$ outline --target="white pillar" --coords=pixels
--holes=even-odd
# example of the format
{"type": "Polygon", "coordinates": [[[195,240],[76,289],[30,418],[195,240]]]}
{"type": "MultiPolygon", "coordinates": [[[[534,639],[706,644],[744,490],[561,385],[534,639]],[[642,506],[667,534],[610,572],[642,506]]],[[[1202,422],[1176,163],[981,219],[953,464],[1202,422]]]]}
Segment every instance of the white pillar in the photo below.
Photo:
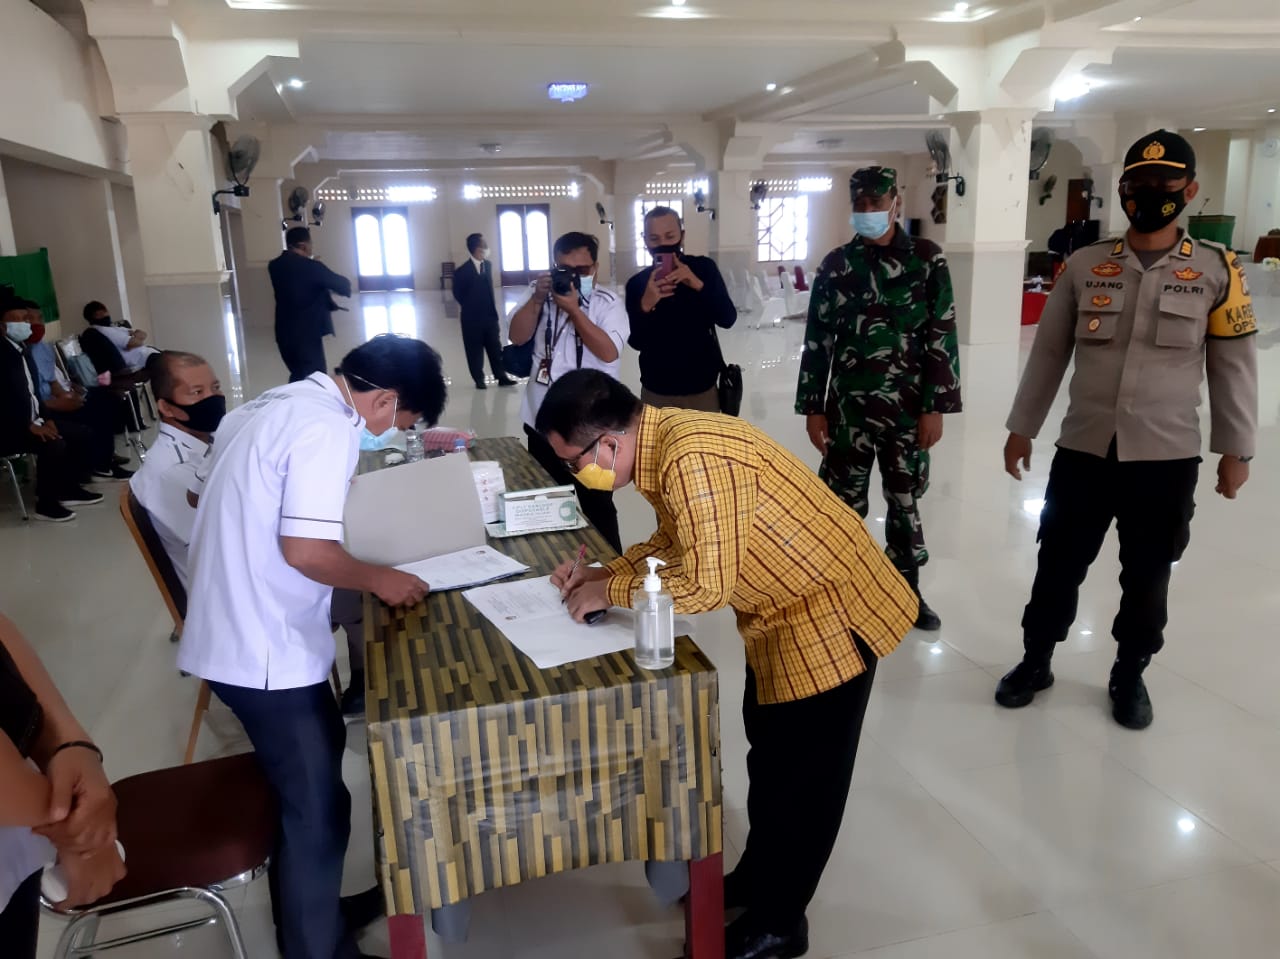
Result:
{"type": "Polygon", "coordinates": [[[1243,249],[1253,238],[1244,232],[1252,225],[1247,222],[1249,184],[1253,158],[1253,131],[1237,131],[1232,134],[1228,150],[1228,161],[1224,199],[1224,213],[1237,216],[1235,244],[1243,249]]]}
{"type": "Polygon", "coordinates": [[[274,324],[274,297],[267,269],[268,263],[280,254],[284,247],[282,226],[283,210],[281,195],[282,178],[256,172],[250,180],[250,195],[240,199],[240,218],[243,229],[245,261],[235,264],[236,278],[243,313],[242,320],[246,328],[268,328],[274,324]]]}
{"type": "MultiPolygon", "coordinates": [[[[727,276],[740,270],[754,271],[756,267],[756,216],[750,205],[749,197],[753,176],[748,171],[716,171],[708,176],[710,187],[707,204],[716,210],[710,233],[710,254],[717,262],[722,274],[727,276]]],[[[701,215],[692,206],[685,218],[701,215]]]]}
{"type": "Polygon", "coordinates": [[[981,111],[970,128],[952,132],[953,171],[966,177],[966,196],[957,197],[953,183],[948,199],[945,247],[954,282],[960,342],[970,344],[1017,342],[1020,330],[1021,292],[1025,261],[1027,207],[1027,173],[1030,162],[1030,134],[1034,112],[1026,109],[996,109],[981,111]]]}
{"type": "Polygon", "coordinates": [[[134,315],[129,301],[123,254],[117,217],[114,190],[111,181],[104,179],[99,182],[103,195],[106,214],[108,236],[111,250],[117,289],[117,295],[120,306],[120,316],[129,317],[134,315]]]}
{"type": "Polygon", "coordinates": [[[153,340],[161,345],[197,353],[210,361],[233,405],[244,397],[242,338],[234,312],[230,309],[230,287],[219,221],[212,210],[212,192],[224,183],[220,165],[216,165],[207,118],[191,115],[186,117],[134,115],[124,118],[129,133],[129,157],[139,219],[153,340]]]}

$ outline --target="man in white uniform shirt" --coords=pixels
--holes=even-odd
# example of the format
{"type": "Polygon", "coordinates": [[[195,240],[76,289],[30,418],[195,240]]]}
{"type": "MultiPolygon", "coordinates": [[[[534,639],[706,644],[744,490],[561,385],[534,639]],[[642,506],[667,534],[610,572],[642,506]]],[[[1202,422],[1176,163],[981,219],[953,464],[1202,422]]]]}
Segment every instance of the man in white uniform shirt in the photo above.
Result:
{"type": "Polygon", "coordinates": [[[357,462],[362,428],[376,435],[413,426],[421,418],[433,426],[444,407],[446,392],[439,355],[422,341],[384,334],[350,352],[332,377],[321,373],[268,392],[225,416],[210,455],[197,471],[192,492],[199,502],[190,550],[191,592],[177,665],[206,680],[242,723],[279,800],[280,833],[270,872],[273,912],[285,959],[348,959],[359,954],[339,904],[343,863],[350,827],[350,798],[340,776],[345,730],[327,678],[335,656],[329,621],[333,587],[371,592],[390,605],[413,605],[424,599],[429,585],[409,573],[358,561],[342,548],[344,503],[357,462]]]}
{"type": "Polygon", "coordinates": [[[189,588],[188,553],[196,512],[187,497],[198,467],[204,460],[213,436],[226,412],[226,401],[214,371],[202,357],[188,353],[165,350],[154,364],[151,385],[161,420],[157,437],[142,466],[130,481],[132,491],[148,514],[183,586],[189,588]]]}
{"type": "Polygon", "coordinates": [[[573,286],[565,294],[554,291],[550,273],[536,279],[530,299],[513,314],[508,338],[519,346],[533,340],[533,364],[522,406],[522,416],[530,452],[559,485],[574,485],[585,515],[620,554],[622,547],[617,514],[611,491],[590,490],[580,484],[534,427],[537,413],[551,383],[574,369],[595,369],[617,378],[623,347],[629,337],[630,324],[624,301],[611,290],[596,285],[599,243],[596,237],[582,232],[570,232],[557,239],[553,251],[556,267],[573,275],[573,286]]]}
{"type": "MultiPolygon", "coordinates": [[[[226,402],[214,371],[203,358],[186,352],[163,351],[153,365],[151,385],[161,419],[157,438],[146,460],[131,481],[131,487],[140,504],[146,510],[183,586],[189,589],[188,554],[196,513],[187,496],[198,466],[203,462],[215,432],[226,412],[226,402]]],[[[344,715],[364,714],[363,629],[361,593],[351,590],[335,590],[330,619],[345,630],[351,676],[341,701],[344,715]]]]}

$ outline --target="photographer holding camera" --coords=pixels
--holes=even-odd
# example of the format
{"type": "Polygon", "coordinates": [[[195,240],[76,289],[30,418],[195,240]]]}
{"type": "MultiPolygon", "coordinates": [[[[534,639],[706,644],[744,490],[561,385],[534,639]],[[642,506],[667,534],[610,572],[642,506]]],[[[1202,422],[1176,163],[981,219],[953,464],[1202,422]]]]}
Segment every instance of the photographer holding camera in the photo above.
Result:
{"type": "Polygon", "coordinates": [[[578,483],[544,438],[534,430],[535,417],[551,383],[573,369],[595,369],[617,378],[622,349],[629,336],[629,320],[623,301],[614,292],[596,285],[599,244],[596,237],[582,232],[569,232],[556,240],[553,250],[555,269],[534,281],[531,298],[512,315],[509,334],[512,344],[521,345],[533,341],[533,363],[521,410],[529,451],[560,485],[575,484],[582,509],[593,525],[620,553],[622,548],[612,489],[589,489],[578,483]]]}

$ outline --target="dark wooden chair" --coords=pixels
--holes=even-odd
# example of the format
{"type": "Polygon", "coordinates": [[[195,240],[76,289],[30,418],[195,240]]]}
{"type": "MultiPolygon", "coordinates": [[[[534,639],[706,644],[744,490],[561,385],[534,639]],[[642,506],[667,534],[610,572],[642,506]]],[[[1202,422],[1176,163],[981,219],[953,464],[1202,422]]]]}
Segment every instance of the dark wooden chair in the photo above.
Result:
{"type": "Polygon", "coordinates": [[[442,292],[445,288],[446,280],[449,284],[451,289],[456,267],[456,263],[452,261],[444,261],[441,263],[440,286],[442,292]]]}

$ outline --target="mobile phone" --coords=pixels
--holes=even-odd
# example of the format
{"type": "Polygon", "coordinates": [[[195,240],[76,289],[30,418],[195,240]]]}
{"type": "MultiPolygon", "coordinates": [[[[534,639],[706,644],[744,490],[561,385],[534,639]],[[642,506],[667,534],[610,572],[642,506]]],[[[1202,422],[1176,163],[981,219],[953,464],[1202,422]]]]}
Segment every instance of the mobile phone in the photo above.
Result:
{"type": "Polygon", "coordinates": [[[670,253],[659,253],[654,255],[655,268],[654,275],[655,279],[660,280],[666,278],[674,269],[674,254],[670,253]]]}

